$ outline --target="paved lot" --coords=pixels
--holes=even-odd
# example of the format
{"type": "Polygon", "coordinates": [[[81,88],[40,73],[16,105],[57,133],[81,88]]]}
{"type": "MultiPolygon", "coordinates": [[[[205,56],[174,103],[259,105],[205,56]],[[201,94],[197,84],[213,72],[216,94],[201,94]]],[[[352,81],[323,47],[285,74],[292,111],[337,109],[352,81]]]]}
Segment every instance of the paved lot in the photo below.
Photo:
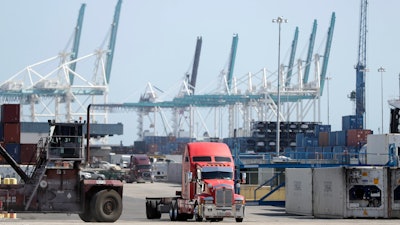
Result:
{"type": "MultiPolygon", "coordinates": [[[[147,220],[145,214],[145,197],[173,196],[176,190],[179,190],[180,186],[175,184],[158,183],[135,184],[125,184],[124,189],[124,210],[120,219],[116,222],[111,224],[161,224],[184,223],[182,222],[170,222],[168,214],[163,214],[161,220],[147,220]]],[[[298,225],[313,224],[339,224],[343,225],[364,224],[372,225],[391,224],[399,224],[400,220],[384,219],[314,219],[310,217],[292,215],[286,214],[284,208],[265,206],[246,206],[246,216],[242,224],[255,224],[281,225],[294,224],[298,225]]],[[[95,223],[85,223],[81,221],[77,215],[55,214],[24,214],[18,213],[16,219],[0,219],[0,225],[7,224],[34,225],[38,225],[49,224],[53,225],[64,224],[97,224],[95,223]]],[[[217,224],[237,224],[233,219],[227,218],[217,224]]],[[[190,221],[183,224],[199,224],[200,222],[190,221]]],[[[208,222],[201,222],[203,224],[208,222]]]]}

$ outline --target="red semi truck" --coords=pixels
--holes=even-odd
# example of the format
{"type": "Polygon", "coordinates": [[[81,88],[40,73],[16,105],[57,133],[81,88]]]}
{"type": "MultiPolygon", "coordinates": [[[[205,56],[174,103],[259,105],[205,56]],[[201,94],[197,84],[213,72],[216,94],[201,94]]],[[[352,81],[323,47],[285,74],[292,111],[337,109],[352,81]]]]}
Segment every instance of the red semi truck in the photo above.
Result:
{"type": "Polygon", "coordinates": [[[128,175],[125,179],[127,183],[133,183],[131,182],[143,183],[149,180],[152,184],[154,181],[154,176],[152,172],[152,166],[150,160],[150,158],[145,154],[135,154],[137,155],[133,155],[130,157],[130,161],[128,175]]]}
{"type": "Polygon", "coordinates": [[[148,219],[160,219],[162,213],[168,213],[172,221],[183,221],[194,218],[197,222],[204,219],[212,221],[220,221],[227,217],[235,218],[236,222],[242,222],[244,217],[245,205],[245,200],[243,196],[235,193],[234,167],[234,163],[231,152],[228,146],[224,143],[206,142],[195,142],[187,144],[182,161],[182,182],[181,191],[177,191],[175,197],[146,197],[146,215],[148,219]]]}

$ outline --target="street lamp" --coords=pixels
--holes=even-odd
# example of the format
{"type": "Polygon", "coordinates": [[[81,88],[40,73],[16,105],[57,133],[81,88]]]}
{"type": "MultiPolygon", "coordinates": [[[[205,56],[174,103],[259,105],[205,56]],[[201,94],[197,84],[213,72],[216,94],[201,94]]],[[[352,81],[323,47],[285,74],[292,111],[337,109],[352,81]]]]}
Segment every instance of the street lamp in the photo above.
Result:
{"type": "Polygon", "coordinates": [[[277,119],[276,138],[276,152],[277,156],[279,156],[280,144],[280,74],[280,55],[281,29],[281,25],[282,23],[286,23],[289,21],[281,16],[276,19],[273,19],[272,21],[273,23],[277,23],[278,25],[279,30],[278,31],[279,36],[278,37],[278,70],[277,95],[277,119]]]}
{"type": "Polygon", "coordinates": [[[382,134],[384,130],[383,125],[383,73],[387,71],[384,70],[386,69],[381,66],[382,67],[378,68],[378,72],[382,73],[381,74],[381,134],[382,134]]]}
{"type": "Polygon", "coordinates": [[[330,104],[329,99],[330,101],[329,94],[329,81],[333,78],[331,77],[327,76],[329,77],[326,77],[325,79],[327,82],[327,116],[328,114],[327,119],[327,123],[329,126],[330,122],[330,104]]]}

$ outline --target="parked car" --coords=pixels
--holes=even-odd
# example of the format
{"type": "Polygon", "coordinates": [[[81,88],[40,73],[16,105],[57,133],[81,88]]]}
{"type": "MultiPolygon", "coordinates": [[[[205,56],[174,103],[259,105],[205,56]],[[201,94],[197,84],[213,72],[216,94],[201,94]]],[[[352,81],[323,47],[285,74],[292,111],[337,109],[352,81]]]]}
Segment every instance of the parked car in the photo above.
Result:
{"type": "Polygon", "coordinates": [[[107,170],[111,169],[112,170],[121,170],[121,167],[115,164],[112,164],[106,161],[98,161],[93,163],[92,163],[91,167],[94,168],[98,168],[107,170]]]}
{"type": "Polygon", "coordinates": [[[104,174],[102,174],[96,171],[85,171],[89,173],[90,173],[91,177],[91,179],[96,180],[104,180],[106,179],[104,174]]]}
{"type": "Polygon", "coordinates": [[[104,174],[98,173],[97,171],[93,171],[87,170],[89,171],[80,171],[80,175],[81,179],[85,179],[100,180],[104,180],[106,179],[104,174]]]}
{"type": "Polygon", "coordinates": [[[79,171],[80,178],[83,179],[91,179],[92,178],[91,173],[87,172],[80,170],[82,171],[79,171]]]}

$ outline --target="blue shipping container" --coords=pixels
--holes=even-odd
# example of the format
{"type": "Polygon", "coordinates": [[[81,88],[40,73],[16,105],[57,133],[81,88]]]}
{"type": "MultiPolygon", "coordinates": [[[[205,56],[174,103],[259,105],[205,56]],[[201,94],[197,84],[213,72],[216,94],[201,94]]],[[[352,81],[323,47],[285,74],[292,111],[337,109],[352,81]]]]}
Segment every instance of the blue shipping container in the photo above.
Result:
{"type": "Polygon", "coordinates": [[[17,163],[21,163],[21,157],[20,152],[21,154],[20,145],[19,143],[7,143],[5,146],[6,150],[10,155],[17,163]]]}
{"type": "Polygon", "coordinates": [[[345,130],[356,129],[363,129],[363,116],[357,115],[351,115],[347,116],[343,116],[342,119],[342,130],[347,131],[345,130]]]}

